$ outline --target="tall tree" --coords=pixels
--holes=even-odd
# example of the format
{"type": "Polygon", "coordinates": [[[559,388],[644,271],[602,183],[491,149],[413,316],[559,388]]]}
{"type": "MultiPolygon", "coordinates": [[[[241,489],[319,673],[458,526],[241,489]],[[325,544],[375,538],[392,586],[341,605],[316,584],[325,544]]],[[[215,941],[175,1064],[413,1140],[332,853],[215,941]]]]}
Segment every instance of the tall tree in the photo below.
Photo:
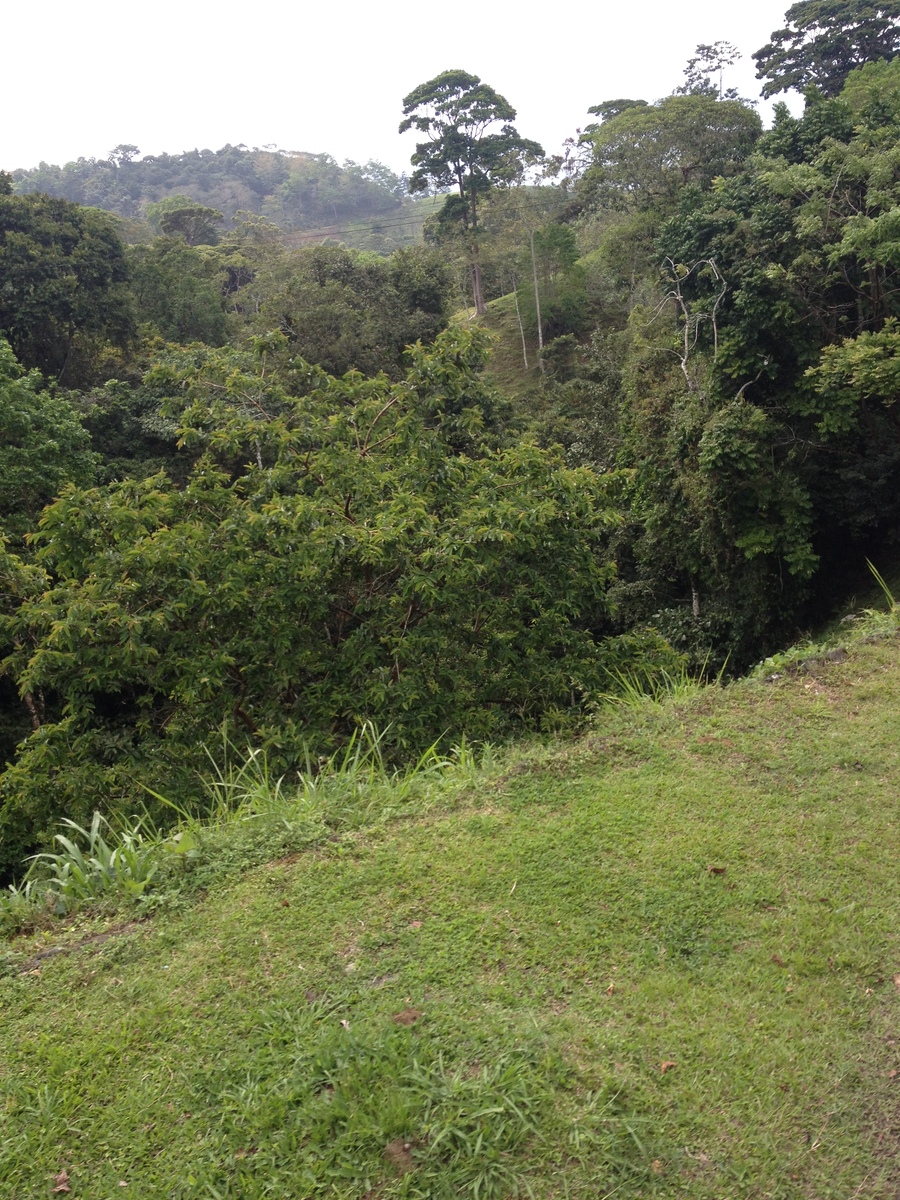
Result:
{"type": "Polygon", "coordinates": [[[602,117],[601,124],[586,130],[582,140],[590,147],[590,163],[578,187],[582,206],[664,211],[672,209],[685,185],[708,186],[716,176],[730,176],[740,169],[762,131],[759,116],[746,104],[728,99],[718,100],[717,89],[711,94],[672,95],[655,105],[631,104],[607,119],[600,104],[593,111],[602,117]]]}
{"type": "Polygon", "coordinates": [[[894,58],[900,49],[900,4],[895,0],[802,0],[787,10],[787,27],[772,33],[771,42],[752,55],[758,66],[757,77],[765,81],[762,93],[765,98],[793,88],[801,90],[813,83],[828,97],[837,96],[851,70],[868,62],[894,58]]]}
{"type": "Polygon", "coordinates": [[[208,245],[216,245],[219,240],[219,226],[224,222],[224,216],[219,210],[199,204],[193,203],[161,213],[159,220],[159,226],[162,233],[169,235],[181,235],[189,246],[208,245]]]}
{"type": "Polygon", "coordinates": [[[705,95],[717,98],[735,100],[739,98],[735,88],[723,89],[723,76],[725,68],[732,66],[741,58],[740,52],[732,43],[720,40],[712,44],[701,44],[696,47],[695,55],[689,60],[684,72],[686,82],[675,90],[676,95],[705,95]]]}
{"type": "Polygon", "coordinates": [[[124,248],[110,216],[38,193],[24,196],[0,194],[0,333],[7,338],[22,365],[55,375],[71,386],[91,378],[93,353],[104,340],[125,347],[134,331],[127,289],[128,272],[124,248]]]}
{"type": "Polygon", "coordinates": [[[398,131],[414,129],[427,135],[427,140],[417,144],[410,161],[415,169],[409,181],[410,192],[424,191],[431,185],[444,189],[457,188],[458,197],[448,198],[447,209],[453,204],[469,243],[472,290],[476,311],[482,315],[486,310],[482,287],[478,240],[478,200],[498,182],[520,176],[526,163],[544,155],[539,143],[520,137],[512,123],[517,113],[503,96],[474,76],[458,69],[445,72],[414,89],[403,101],[404,119],[398,131]]]}

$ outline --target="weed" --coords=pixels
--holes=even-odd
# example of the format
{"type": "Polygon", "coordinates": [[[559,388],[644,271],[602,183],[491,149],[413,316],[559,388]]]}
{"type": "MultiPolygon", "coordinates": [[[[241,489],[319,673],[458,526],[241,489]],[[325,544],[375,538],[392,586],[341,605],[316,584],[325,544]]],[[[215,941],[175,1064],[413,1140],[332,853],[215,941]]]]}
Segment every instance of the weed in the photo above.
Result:
{"type": "MultiPolygon", "coordinates": [[[[610,674],[611,689],[595,698],[592,708],[594,715],[603,709],[613,706],[631,710],[640,710],[669,700],[680,703],[695,699],[709,686],[702,673],[694,676],[685,664],[679,668],[641,671],[618,670],[610,674]]],[[[724,665],[716,681],[720,682],[724,669],[724,665]]]]}
{"type": "MultiPolygon", "coordinates": [[[[58,853],[47,852],[35,855],[31,861],[43,867],[49,873],[43,883],[46,894],[56,902],[57,911],[67,911],[75,902],[112,897],[134,900],[143,896],[159,868],[158,838],[147,838],[143,832],[144,818],[134,818],[131,826],[107,839],[103,834],[110,826],[100,812],[95,812],[89,830],[68,819],[61,822],[76,835],[75,839],[60,833],[54,836],[61,849],[58,853]]],[[[39,891],[41,882],[39,877],[35,882],[39,891]]]]}

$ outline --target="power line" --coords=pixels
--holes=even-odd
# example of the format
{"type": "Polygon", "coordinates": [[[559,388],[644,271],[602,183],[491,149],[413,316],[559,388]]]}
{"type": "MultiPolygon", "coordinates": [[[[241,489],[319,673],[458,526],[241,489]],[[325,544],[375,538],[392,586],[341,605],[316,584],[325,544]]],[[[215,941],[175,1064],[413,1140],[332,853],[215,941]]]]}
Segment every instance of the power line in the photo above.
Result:
{"type": "MultiPolygon", "coordinates": [[[[352,222],[342,225],[333,225],[311,230],[303,230],[285,231],[289,237],[306,238],[337,236],[358,231],[377,233],[384,229],[390,229],[422,223],[439,210],[436,205],[434,210],[423,217],[416,213],[397,219],[387,219],[381,220],[376,216],[363,221],[352,222]]],[[[531,207],[535,210],[547,208],[540,199],[520,198],[519,203],[531,207]]],[[[527,215],[518,208],[512,215],[517,216],[527,215]]]]}

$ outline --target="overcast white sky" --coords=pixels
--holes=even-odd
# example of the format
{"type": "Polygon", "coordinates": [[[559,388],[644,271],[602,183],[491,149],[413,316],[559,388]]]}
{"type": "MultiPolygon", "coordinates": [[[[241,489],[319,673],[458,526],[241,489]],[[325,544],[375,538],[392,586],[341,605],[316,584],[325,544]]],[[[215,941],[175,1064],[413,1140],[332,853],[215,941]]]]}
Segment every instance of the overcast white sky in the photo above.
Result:
{"type": "Polygon", "coordinates": [[[699,42],[732,41],[746,59],[725,80],[753,98],[760,88],[749,56],[782,27],[789,0],[757,0],[756,4],[662,0],[577,4],[569,0],[529,7],[528,3],[433,4],[400,0],[351,4],[276,0],[266,4],[163,0],[144,5],[108,0],[45,0],[40,4],[7,5],[2,19],[5,119],[0,130],[0,168],[10,169],[104,155],[118,143],[134,143],[145,153],[219,148],[229,142],[330,153],[340,160],[379,158],[397,170],[407,167],[415,135],[397,136],[403,95],[445,69],[460,68],[479,75],[518,108],[518,132],[541,142],[549,153],[585,122],[588,106],[616,97],[655,99],[679,85],[685,63],[699,42]]]}

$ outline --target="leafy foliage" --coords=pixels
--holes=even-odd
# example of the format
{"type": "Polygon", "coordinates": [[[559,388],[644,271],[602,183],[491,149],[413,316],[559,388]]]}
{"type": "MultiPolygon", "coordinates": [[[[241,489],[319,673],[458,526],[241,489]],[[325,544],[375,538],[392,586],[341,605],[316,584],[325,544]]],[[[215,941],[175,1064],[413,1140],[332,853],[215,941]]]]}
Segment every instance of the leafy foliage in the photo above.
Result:
{"type": "Polygon", "coordinates": [[[185,343],[201,341],[214,346],[221,345],[228,339],[225,313],[225,275],[222,260],[204,247],[196,247],[180,237],[162,236],[152,243],[134,246],[130,253],[133,292],[137,317],[145,325],[145,330],[172,342],[185,343]]]}
{"type": "Polygon", "coordinates": [[[472,369],[485,344],[477,336],[448,331],[431,350],[416,346],[403,382],[349,375],[339,380],[298,362],[293,378],[306,382],[299,397],[266,368],[266,359],[231,351],[190,353],[158,367],[182,410],[183,438],[202,452],[183,490],[161,476],[66,494],[44,517],[38,539],[44,572],[9,624],[19,646],[6,663],[21,688],[59,697],[63,716],[37,730],[5,777],[1,825],[10,855],[24,824],[37,832],[59,814],[83,821],[86,809],[134,793],[136,777],[179,791],[200,761],[200,746],[225,719],[248,744],[264,745],[289,768],[302,742],[326,750],[368,716],[389,724],[391,745],[415,751],[449,730],[490,738],[569,706],[598,680],[602,660],[590,631],[605,620],[610,569],[603,546],[613,519],[601,485],[589,472],[567,469],[558,456],[527,444],[496,450],[483,449],[482,389],[472,369]]]}
{"type": "Polygon", "coordinates": [[[449,276],[439,256],[419,246],[398,250],[388,259],[334,246],[318,246],[269,256],[253,273],[251,281],[232,295],[231,303],[256,335],[279,329],[292,352],[338,375],[354,369],[370,375],[382,370],[401,375],[405,346],[418,341],[430,342],[446,324],[449,276]]]}
{"type": "Polygon", "coordinates": [[[126,285],[128,275],[124,248],[110,218],[66,201],[42,196],[0,195],[0,333],[7,338],[22,365],[64,378],[70,386],[90,377],[98,349],[107,341],[123,348],[135,332],[126,285]]]}
{"type": "Polygon", "coordinates": [[[704,94],[669,96],[656,105],[616,102],[615,116],[604,112],[602,123],[584,134],[591,153],[589,164],[577,188],[581,205],[629,209],[652,208],[665,210],[686,185],[707,185],[714,177],[734,174],[749,154],[762,129],[759,117],[743,103],[704,94]]]}
{"type": "Polygon", "coordinates": [[[900,47],[900,5],[883,0],[801,0],[789,8],[786,14],[787,27],[773,33],[771,42],[753,54],[758,66],[757,77],[764,80],[763,95],[767,97],[792,88],[801,91],[811,84],[817,86],[825,96],[837,96],[852,70],[869,62],[894,59],[900,47]]]}
{"type": "Polygon", "coordinates": [[[217,210],[200,204],[188,204],[177,207],[170,207],[159,215],[159,228],[162,233],[168,235],[181,235],[189,246],[204,245],[215,245],[219,239],[219,226],[224,220],[223,214],[217,210]]]}
{"type": "Polygon", "coordinates": [[[36,370],[26,374],[17,362],[9,344],[0,339],[0,528],[20,540],[34,526],[41,510],[58,495],[67,482],[85,486],[92,481],[97,462],[90,448],[90,438],[76,409],[65,399],[46,390],[42,377],[36,370]]]}

